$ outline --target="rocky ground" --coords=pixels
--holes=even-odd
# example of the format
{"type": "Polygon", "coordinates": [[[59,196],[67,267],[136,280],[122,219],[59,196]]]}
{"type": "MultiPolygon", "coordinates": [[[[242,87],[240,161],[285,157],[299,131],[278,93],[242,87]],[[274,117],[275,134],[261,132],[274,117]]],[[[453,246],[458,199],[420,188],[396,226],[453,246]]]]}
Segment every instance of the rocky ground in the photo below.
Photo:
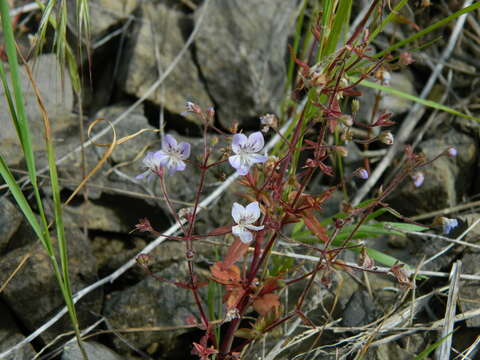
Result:
{"type": "MultiPolygon", "coordinates": [[[[55,55],[47,52],[30,61],[34,66],[37,85],[43,94],[54,129],[63,197],[67,198],[85,175],[102,157],[104,149],[93,146],[85,148],[84,157],[76,150],[82,141],[81,134],[95,118],[103,117],[114,123],[118,138],[142,129],[156,129],[164,120],[167,131],[193,143],[193,155],[203,148],[196,119],[181,117],[186,99],[217,108],[216,125],[228,129],[236,122],[246,131],[258,128],[258,117],[268,112],[277,112],[282,100],[287,58],[287,43],[291,40],[298,3],[292,0],[230,0],[189,1],[91,0],[91,68],[87,59],[82,60],[85,75],[82,103],[75,97],[68,76],[62,84],[55,55]],[[190,37],[195,32],[192,45],[179,57],[190,37]],[[81,106],[85,117],[79,117],[81,106]]],[[[172,223],[158,184],[137,181],[134,177],[143,171],[140,159],[145,152],[160,147],[159,133],[148,132],[115,149],[108,161],[90,181],[83,195],[76,198],[65,210],[73,291],[78,291],[115,271],[152,241],[152,237],[131,231],[140,218],[148,217],[157,229],[166,230],[172,223]]],[[[191,343],[198,338],[198,331],[183,327],[195,307],[189,292],[147,276],[139,267],[132,267],[116,280],[91,292],[79,302],[78,312],[82,329],[100,320],[97,330],[164,327],[170,331],[109,332],[89,338],[86,348],[92,359],[186,359],[190,357],[191,343]]],[[[448,278],[434,276],[419,283],[415,294],[417,307],[407,306],[412,299],[401,299],[402,294],[393,278],[372,275],[368,281],[344,275],[333,280],[333,291],[317,285],[309,316],[320,326],[341,318],[340,322],[325,329],[320,339],[308,338],[279,354],[277,359],[290,359],[313,344],[334,344],[345,338],[356,342],[356,336],[374,336],[355,329],[391,313],[393,304],[406,312],[406,320],[391,325],[403,329],[376,337],[385,340],[370,347],[366,359],[410,359],[438,339],[438,331],[415,331],[395,337],[410,326],[409,319],[415,318],[415,324],[438,322],[445,317],[446,291],[437,291],[449,283],[448,278]]],[[[410,182],[401,185],[388,202],[405,216],[429,223],[435,215],[445,214],[459,219],[461,226],[451,235],[453,239],[478,220],[480,123],[427,109],[408,141],[431,159],[450,145],[459,149],[457,158],[442,157],[424,170],[425,184],[418,189],[410,182]]],[[[3,185],[0,200],[0,287],[18,270],[0,294],[0,352],[16,344],[54,315],[63,305],[47,256],[3,185]]],[[[476,13],[470,16],[437,84],[429,96],[463,112],[479,116],[478,74],[480,67],[480,15],[476,13]]],[[[445,249],[449,244],[438,239],[415,236],[377,239],[373,246],[414,266],[444,250],[442,254],[421,268],[448,275],[454,263],[462,262],[461,274],[480,274],[480,251],[466,243],[480,244],[480,228],[478,224],[463,239],[464,243],[445,249]]],[[[428,37],[445,36],[442,40],[414,55],[415,63],[393,74],[392,86],[413,94],[420,94],[451,31],[450,26],[428,37]]],[[[480,331],[480,282],[461,278],[457,312],[478,314],[456,324],[454,347],[461,352],[474,342],[480,331]]],[[[68,319],[64,317],[28,345],[6,359],[31,359],[48,344],[54,341],[41,358],[81,359],[74,342],[62,351],[60,335],[69,330],[68,319]]],[[[152,271],[163,278],[175,280],[186,276],[183,244],[166,240],[151,253],[152,271]]],[[[23,175],[24,163],[9,114],[4,110],[0,114],[0,151],[20,179],[23,175]]],[[[233,188],[220,197],[201,217],[199,233],[230,223],[230,207],[235,195],[233,188]]],[[[39,168],[46,165],[41,119],[28,81],[25,76],[27,106],[39,168]]],[[[177,202],[189,204],[194,195],[196,169],[177,174],[167,186],[177,202]]],[[[449,7],[417,8],[403,15],[423,27],[457,9],[460,2],[446,1],[449,7]]],[[[394,119],[401,124],[412,103],[386,95],[381,106],[394,113],[394,119]]],[[[391,38],[402,38],[414,32],[409,24],[387,29],[374,45],[382,49],[391,38]]],[[[199,243],[197,247],[199,268],[207,269],[216,253],[210,244],[199,243]]],[[[206,194],[221,185],[228,170],[224,168],[206,178],[206,194]]],[[[373,105],[374,94],[365,88],[361,116],[367,117],[373,105]]],[[[312,359],[334,359],[331,347],[307,355],[312,359]]],[[[325,210],[326,214],[338,212],[341,197],[334,197],[325,210]]],[[[358,166],[361,150],[352,145],[350,168],[358,166]]],[[[385,153],[372,154],[371,163],[379,162],[385,153]]],[[[49,183],[42,179],[44,195],[50,195],[49,183]]],[[[273,347],[279,339],[269,337],[266,343],[273,347]]],[[[395,159],[383,178],[396,169],[395,159]]],[[[71,19],[72,39],[75,34],[74,15],[71,19]]]]}

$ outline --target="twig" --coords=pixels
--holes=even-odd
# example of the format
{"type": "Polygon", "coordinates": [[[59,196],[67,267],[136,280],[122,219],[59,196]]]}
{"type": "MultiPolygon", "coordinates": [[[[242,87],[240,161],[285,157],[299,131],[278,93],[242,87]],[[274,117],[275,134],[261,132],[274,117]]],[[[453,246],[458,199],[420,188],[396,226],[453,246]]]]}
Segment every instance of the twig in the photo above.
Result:
{"type": "Polygon", "coordinates": [[[440,346],[437,350],[435,354],[436,359],[439,360],[451,358],[450,357],[452,342],[452,335],[453,329],[459,290],[460,280],[460,276],[462,265],[461,261],[457,261],[452,267],[450,275],[451,275],[451,279],[448,298],[447,302],[446,313],[443,330],[440,337],[444,340],[440,346]]]}
{"type": "MultiPolygon", "coordinates": [[[[353,205],[357,205],[368,193],[378,181],[392,161],[398,150],[401,149],[425,111],[424,106],[416,102],[405,118],[397,134],[395,143],[391,146],[387,154],[377,166],[368,179],[358,191],[353,200],[353,205]]],[[[468,14],[463,14],[458,19],[447,44],[441,56],[439,61],[419,97],[424,100],[429,94],[445,65],[446,60],[449,58],[460,35],[468,14]]],[[[470,6],[473,0],[465,0],[463,7],[470,6]]]]}

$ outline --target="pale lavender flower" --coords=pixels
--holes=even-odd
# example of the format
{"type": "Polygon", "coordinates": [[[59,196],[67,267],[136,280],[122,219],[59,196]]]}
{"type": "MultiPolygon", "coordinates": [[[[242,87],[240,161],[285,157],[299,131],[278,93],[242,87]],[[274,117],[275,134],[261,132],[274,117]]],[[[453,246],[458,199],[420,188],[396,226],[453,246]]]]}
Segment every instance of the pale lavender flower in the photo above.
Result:
{"type": "Polygon", "coordinates": [[[452,219],[444,217],[441,217],[441,221],[443,230],[443,234],[447,235],[455,228],[459,225],[458,220],[456,219],[452,219]]]}
{"type": "Polygon", "coordinates": [[[257,221],[261,215],[259,204],[258,202],[253,202],[249,204],[245,207],[235,202],[232,207],[232,216],[234,220],[237,225],[232,227],[232,233],[240,238],[243,243],[249,243],[253,240],[253,236],[251,231],[257,231],[262,230],[265,226],[258,226],[252,225],[257,221]]]}
{"type": "Polygon", "coordinates": [[[262,163],[268,160],[266,155],[257,154],[264,148],[264,138],[261,132],[254,132],[248,138],[243,134],[234,134],[232,142],[232,150],[237,155],[229,156],[229,161],[232,167],[236,169],[239,175],[245,175],[248,173],[251,166],[256,163],[262,163]]]}
{"type": "Polygon", "coordinates": [[[161,168],[160,159],[158,155],[159,151],[155,152],[148,152],[144,158],[143,163],[147,170],[141,174],[137,176],[136,175],[136,179],[142,179],[146,177],[149,182],[159,170],[161,168]]]}
{"type": "Polygon", "coordinates": [[[369,178],[369,174],[367,170],[363,168],[360,168],[355,171],[355,175],[356,175],[360,178],[364,180],[367,180],[369,178]]]}
{"type": "Polygon", "coordinates": [[[177,143],[176,139],[170,135],[165,135],[162,146],[162,150],[158,151],[155,155],[159,157],[160,166],[167,169],[170,175],[174,174],[177,171],[181,171],[185,170],[186,166],[184,160],[188,159],[190,155],[190,144],[185,142],[177,143]]]}
{"type": "Polygon", "coordinates": [[[412,180],[414,184],[414,186],[418,188],[419,187],[423,184],[424,180],[424,174],[421,172],[415,172],[415,173],[411,175],[412,180]]]}
{"type": "Polygon", "coordinates": [[[457,149],[454,147],[450,147],[447,151],[447,155],[450,157],[456,157],[458,152],[457,153],[457,149]]]}
{"type": "Polygon", "coordinates": [[[142,179],[147,176],[147,179],[150,180],[154,174],[158,174],[160,168],[166,168],[171,176],[177,171],[183,171],[186,167],[185,161],[190,155],[190,144],[185,142],[177,143],[176,139],[170,135],[166,135],[162,145],[162,150],[155,152],[149,152],[142,161],[147,169],[144,173],[137,176],[136,179],[142,179]]]}

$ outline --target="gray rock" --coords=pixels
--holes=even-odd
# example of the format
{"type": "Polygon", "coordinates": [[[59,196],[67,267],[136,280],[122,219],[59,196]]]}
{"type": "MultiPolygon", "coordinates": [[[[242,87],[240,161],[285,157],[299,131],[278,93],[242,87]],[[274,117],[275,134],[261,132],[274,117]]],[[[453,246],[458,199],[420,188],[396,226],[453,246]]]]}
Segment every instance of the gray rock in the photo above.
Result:
{"type": "MultiPolygon", "coordinates": [[[[112,328],[141,327],[174,327],[186,324],[187,317],[197,313],[196,306],[191,291],[180,288],[172,284],[149,277],[129,288],[110,294],[107,298],[104,310],[104,315],[108,320],[112,328]]],[[[142,349],[155,342],[159,343],[165,352],[174,347],[177,337],[188,331],[182,328],[174,330],[137,333],[128,333],[123,335],[128,342],[137,348],[142,349]]],[[[172,281],[187,281],[186,263],[181,264],[175,264],[160,272],[155,274],[172,281]]],[[[126,350],[125,344],[116,338],[113,338],[114,346],[120,350],[126,350]]]]}
{"type": "MultiPolygon", "coordinates": [[[[124,358],[117,354],[113,351],[107,347],[99,343],[91,341],[92,342],[83,342],[82,345],[89,359],[90,360],[123,360],[124,358]]],[[[81,352],[77,342],[74,341],[67,345],[66,345],[62,354],[61,360],[84,360],[81,352]]]]}
{"type": "MultiPolygon", "coordinates": [[[[90,27],[89,40],[97,40],[103,36],[108,35],[107,31],[127,20],[132,14],[137,7],[139,2],[138,0],[90,0],[88,3],[89,9],[90,27]]],[[[78,16],[78,12],[72,10],[77,8],[75,0],[68,0],[69,10],[69,21],[72,25],[70,29],[76,33],[78,33],[78,25],[77,20],[78,16]]]]}
{"type": "MultiPolygon", "coordinates": [[[[52,127],[55,132],[60,131],[71,124],[70,112],[73,106],[73,90],[68,76],[65,75],[63,85],[60,73],[60,66],[56,59],[55,54],[41,55],[28,63],[32,69],[36,85],[38,88],[49,116],[52,127]]],[[[0,90],[1,105],[3,110],[0,114],[0,152],[9,165],[17,165],[23,158],[21,149],[13,123],[10,117],[3,87],[1,85],[0,90]]],[[[23,92],[25,100],[26,114],[29,123],[34,151],[45,150],[44,129],[43,120],[37,104],[35,94],[25,71],[20,71],[20,75],[23,92]]]]}
{"type": "Polygon", "coordinates": [[[211,0],[208,11],[195,42],[197,59],[200,70],[207,83],[208,90],[217,107],[217,111],[222,125],[229,128],[235,120],[244,125],[246,121],[265,113],[277,110],[283,95],[285,75],[286,74],[285,57],[287,50],[287,39],[293,29],[293,24],[297,2],[290,0],[211,0]]]}
{"type": "Polygon", "coordinates": [[[0,200],[0,253],[2,253],[8,245],[9,241],[12,236],[18,229],[22,221],[23,216],[19,210],[6,198],[2,197],[0,200]]]}
{"type": "MultiPolygon", "coordinates": [[[[19,263],[25,256],[30,255],[27,261],[20,271],[12,279],[2,293],[3,298],[21,322],[29,331],[33,331],[39,326],[64,304],[63,298],[52,269],[49,258],[41,243],[37,241],[12,251],[3,256],[0,265],[0,283],[4,283],[7,277],[15,270],[19,263]]],[[[68,243],[70,277],[73,293],[95,281],[97,277],[95,259],[92,253],[89,242],[84,238],[78,230],[66,229],[66,236],[68,243]]],[[[81,328],[90,325],[95,319],[94,313],[99,313],[101,305],[101,291],[95,291],[90,294],[76,306],[81,328]]],[[[43,341],[49,341],[59,334],[72,329],[68,316],[64,316],[57,324],[42,334],[43,341]]]]}
{"type": "MultiPolygon", "coordinates": [[[[143,16],[137,24],[136,32],[132,37],[124,57],[127,61],[123,65],[123,88],[127,93],[141,98],[151,86],[159,77],[159,66],[161,72],[165,71],[184,46],[184,36],[181,23],[187,20],[183,14],[160,3],[143,2],[141,6],[143,16]],[[155,46],[158,46],[158,64],[155,52],[155,46]]],[[[148,99],[158,105],[162,105],[170,112],[179,114],[185,111],[185,101],[193,101],[204,107],[212,106],[212,102],[202,81],[191,53],[187,51],[164,82],[148,99]]],[[[190,116],[190,120],[199,121],[196,117],[190,116]]]]}
{"type": "MultiPolygon", "coordinates": [[[[8,309],[4,304],[0,304],[0,352],[6,351],[24,339],[24,337],[21,332],[16,325],[11,313],[8,309]]],[[[26,345],[20,348],[15,351],[10,355],[1,360],[30,360],[35,356],[35,352],[30,344],[26,344],[26,345]]]]}
{"type": "Polygon", "coordinates": [[[343,313],[342,325],[346,327],[353,327],[362,326],[367,324],[375,320],[376,316],[376,308],[374,303],[370,296],[367,292],[363,291],[357,291],[353,293],[353,294],[346,306],[346,307],[343,313]]]}

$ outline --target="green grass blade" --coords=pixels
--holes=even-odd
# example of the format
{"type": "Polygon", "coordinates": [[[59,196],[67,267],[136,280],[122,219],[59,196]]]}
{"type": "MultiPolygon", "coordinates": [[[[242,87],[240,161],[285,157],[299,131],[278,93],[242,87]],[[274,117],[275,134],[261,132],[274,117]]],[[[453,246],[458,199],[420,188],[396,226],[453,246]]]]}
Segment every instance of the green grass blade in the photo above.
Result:
{"type": "Polygon", "coordinates": [[[414,358],[414,360],[422,360],[427,359],[428,356],[446,340],[450,336],[454,333],[452,332],[440,339],[436,342],[435,343],[430,345],[414,358]]]}
{"type": "MultiPolygon", "coordinates": [[[[480,118],[479,118],[465,114],[449,107],[430,100],[423,99],[414,95],[404,92],[400,90],[389,87],[383,86],[373,82],[366,80],[362,80],[361,85],[374,89],[383,91],[384,92],[390,94],[409,100],[419,103],[428,107],[447,112],[453,115],[480,122],[480,118]]],[[[353,76],[350,78],[354,81],[356,81],[360,78],[353,76]]]]}
{"type": "Polygon", "coordinates": [[[350,21],[350,16],[352,4],[352,0],[343,0],[339,2],[338,8],[333,17],[333,22],[329,37],[324,50],[323,56],[327,56],[333,53],[336,49],[338,45],[341,35],[347,33],[348,25],[350,21]]]}

